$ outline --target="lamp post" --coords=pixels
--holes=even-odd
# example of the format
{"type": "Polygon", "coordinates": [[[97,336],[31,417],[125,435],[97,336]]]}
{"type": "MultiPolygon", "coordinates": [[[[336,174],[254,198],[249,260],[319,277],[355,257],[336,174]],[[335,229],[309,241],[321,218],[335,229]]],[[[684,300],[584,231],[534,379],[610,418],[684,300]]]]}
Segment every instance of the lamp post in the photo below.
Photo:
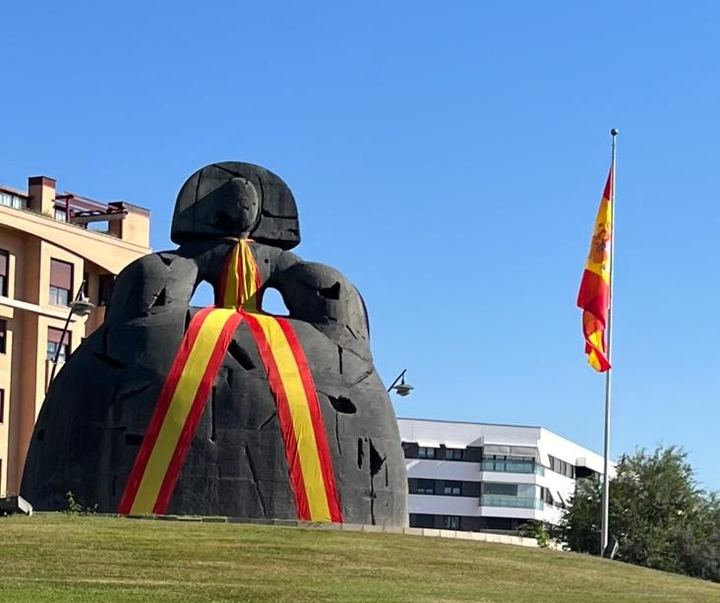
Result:
{"type": "Polygon", "coordinates": [[[64,343],[72,316],[76,315],[80,317],[89,315],[95,306],[86,298],[83,292],[85,281],[83,281],[73,301],[68,304],[69,308],[68,314],[64,325],[60,339],[60,343],[57,345],[53,359],[53,363],[48,388],[55,378],[61,347],[64,343]]]}
{"type": "Polygon", "coordinates": [[[405,382],[405,375],[408,369],[404,369],[393,382],[388,389],[388,394],[394,389],[399,396],[404,397],[408,396],[414,388],[413,386],[405,382]]]}

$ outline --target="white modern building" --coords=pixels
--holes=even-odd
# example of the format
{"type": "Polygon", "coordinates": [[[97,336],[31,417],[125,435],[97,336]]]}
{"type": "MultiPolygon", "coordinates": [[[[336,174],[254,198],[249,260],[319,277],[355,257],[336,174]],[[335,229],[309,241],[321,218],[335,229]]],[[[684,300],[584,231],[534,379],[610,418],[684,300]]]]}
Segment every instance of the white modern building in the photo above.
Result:
{"type": "Polygon", "coordinates": [[[475,531],[510,531],[531,520],[558,523],[574,491],[576,479],[603,473],[603,457],[571,441],[541,427],[486,424],[416,419],[398,419],[408,471],[410,526],[475,531]]]}

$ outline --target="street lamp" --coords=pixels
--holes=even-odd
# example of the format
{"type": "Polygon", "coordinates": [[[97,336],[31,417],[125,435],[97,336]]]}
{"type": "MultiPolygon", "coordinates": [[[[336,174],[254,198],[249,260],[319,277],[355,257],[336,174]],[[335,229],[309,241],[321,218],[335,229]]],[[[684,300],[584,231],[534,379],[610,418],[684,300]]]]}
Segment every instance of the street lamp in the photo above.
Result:
{"type": "Polygon", "coordinates": [[[399,396],[404,397],[408,396],[414,388],[413,386],[405,382],[405,376],[407,369],[404,369],[393,382],[388,389],[388,393],[394,389],[399,396]]]}
{"type": "Polygon", "coordinates": [[[95,307],[83,293],[85,281],[83,281],[73,301],[68,304],[69,310],[62,332],[60,339],[60,343],[57,345],[53,359],[53,364],[48,387],[54,381],[61,348],[64,344],[65,337],[67,333],[72,316],[76,315],[80,317],[88,316],[95,307]]]}

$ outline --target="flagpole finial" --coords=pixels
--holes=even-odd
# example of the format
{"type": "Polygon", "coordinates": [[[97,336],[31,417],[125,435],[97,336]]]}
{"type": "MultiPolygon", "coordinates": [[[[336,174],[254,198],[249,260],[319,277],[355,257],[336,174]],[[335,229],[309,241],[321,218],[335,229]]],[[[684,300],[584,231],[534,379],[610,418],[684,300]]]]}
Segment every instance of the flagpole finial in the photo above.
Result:
{"type": "Polygon", "coordinates": [[[611,136],[615,137],[616,136],[617,136],[619,132],[618,129],[614,128],[613,127],[610,131],[611,136]]]}

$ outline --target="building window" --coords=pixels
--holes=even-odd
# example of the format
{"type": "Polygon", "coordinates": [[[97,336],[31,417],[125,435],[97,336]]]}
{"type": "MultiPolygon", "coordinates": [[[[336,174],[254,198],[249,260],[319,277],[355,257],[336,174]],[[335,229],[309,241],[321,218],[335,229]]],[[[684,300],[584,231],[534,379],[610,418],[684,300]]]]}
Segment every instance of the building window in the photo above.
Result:
{"type": "Polygon", "coordinates": [[[4,389],[0,389],[0,424],[4,423],[4,417],[5,395],[5,391],[4,389]]]}
{"type": "Polygon", "coordinates": [[[426,479],[418,479],[416,486],[416,494],[433,495],[435,494],[435,484],[434,480],[426,479]]]}
{"type": "Polygon", "coordinates": [[[445,460],[463,460],[465,451],[463,449],[459,449],[445,448],[445,460]]]}
{"type": "Polygon", "coordinates": [[[570,463],[561,460],[549,454],[550,469],[555,472],[570,478],[575,478],[575,466],[570,463]]]}
{"type": "Polygon", "coordinates": [[[418,457],[428,459],[435,459],[436,449],[431,447],[426,447],[420,446],[418,449],[418,457]]]}
{"type": "Polygon", "coordinates": [[[434,516],[429,514],[412,514],[411,512],[409,519],[410,527],[434,528],[434,516]]]}
{"type": "Polygon", "coordinates": [[[460,528],[460,516],[443,516],[443,525],[444,529],[456,530],[460,528]]]}
{"type": "Polygon", "coordinates": [[[58,362],[64,363],[69,356],[70,350],[70,333],[66,331],[64,339],[62,336],[63,332],[62,330],[50,327],[48,331],[47,356],[47,360],[54,361],[56,353],[58,354],[58,362]]]}
{"type": "Polygon", "coordinates": [[[0,319],[0,353],[5,354],[6,352],[7,330],[7,321],[3,319],[0,319]]]}
{"type": "Polygon", "coordinates": [[[483,484],[483,494],[513,496],[518,496],[518,484],[494,483],[487,482],[483,484]]]}
{"type": "Polygon", "coordinates": [[[0,191],[0,205],[20,209],[25,209],[27,206],[27,200],[21,197],[6,192],[0,191]]]}
{"type": "Polygon", "coordinates": [[[73,284],[73,265],[69,263],[51,258],[50,285],[49,300],[51,305],[67,306],[71,299],[71,293],[73,284]]]}
{"type": "Polygon", "coordinates": [[[8,295],[9,267],[9,253],[5,250],[0,250],[0,295],[7,297],[8,295]]]}
{"type": "Polygon", "coordinates": [[[56,206],[54,209],[54,217],[56,221],[67,222],[67,210],[56,206]]]}
{"type": "Polygon", "coordinates": [[[443,492],[444,495],[459,496],[461,495],[462,483],[458,481],[444,481],[443,492]]]}

